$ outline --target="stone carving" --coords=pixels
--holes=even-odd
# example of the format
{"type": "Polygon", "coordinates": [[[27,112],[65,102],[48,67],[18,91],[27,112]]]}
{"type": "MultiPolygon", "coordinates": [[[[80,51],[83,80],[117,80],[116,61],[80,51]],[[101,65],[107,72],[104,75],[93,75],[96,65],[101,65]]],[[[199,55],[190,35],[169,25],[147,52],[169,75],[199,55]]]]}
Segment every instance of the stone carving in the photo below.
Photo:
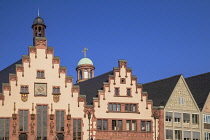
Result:
{"type": "Polygon", "coordinates": [[[35,114],[31,114],[31,121],[32,119],[31,123],[30,127],[31,125],[31,133],[33,136],[34,132],[35,123],[34,122],[35,118],[35,114]]]}
{"type": "Polygon", "coordinates": [[[46,46],[46,40],[40,39],[36,39],[36,46],[46,46]]]}
{"type": "Polygon", "coordinates": [[[67,135],[70,135],[70,130],[71,126],[70,119],[67,123],[67,135]]]}
{"type": "Polygon", "coordinates": [[[50,126],[50,133],[53,134],[54,123],[51,119],[50,126]]]}

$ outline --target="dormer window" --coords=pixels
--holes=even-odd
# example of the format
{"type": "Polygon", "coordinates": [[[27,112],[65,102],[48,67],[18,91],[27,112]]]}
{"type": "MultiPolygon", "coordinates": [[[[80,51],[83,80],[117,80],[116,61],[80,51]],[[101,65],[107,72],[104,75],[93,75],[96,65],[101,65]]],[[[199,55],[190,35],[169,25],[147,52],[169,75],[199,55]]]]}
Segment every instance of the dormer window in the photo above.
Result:
{"type": "Polygon", "coordinates": [[[28,93],[28,86],[27,85],[23,85],[22,87],[21,85],[20,93],[28,93]]]}
{"type": "Polygon", "coordinates": [[[41,79],[45,78],[45,75],[44,70],[37,70],[37,78],[41,79]]]}

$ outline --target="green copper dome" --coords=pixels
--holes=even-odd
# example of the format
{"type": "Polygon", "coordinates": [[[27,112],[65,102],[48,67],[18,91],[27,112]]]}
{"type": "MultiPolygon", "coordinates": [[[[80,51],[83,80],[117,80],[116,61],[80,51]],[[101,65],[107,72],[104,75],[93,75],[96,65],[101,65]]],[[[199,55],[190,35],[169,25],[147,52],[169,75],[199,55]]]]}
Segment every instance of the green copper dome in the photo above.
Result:
{"type": "Polygon", "coordinates": [[[84,64],[89,64],[93,65],[92,59],[91,61],[89,58],[83,58],[78,62],[78,66],[84,64]]]}

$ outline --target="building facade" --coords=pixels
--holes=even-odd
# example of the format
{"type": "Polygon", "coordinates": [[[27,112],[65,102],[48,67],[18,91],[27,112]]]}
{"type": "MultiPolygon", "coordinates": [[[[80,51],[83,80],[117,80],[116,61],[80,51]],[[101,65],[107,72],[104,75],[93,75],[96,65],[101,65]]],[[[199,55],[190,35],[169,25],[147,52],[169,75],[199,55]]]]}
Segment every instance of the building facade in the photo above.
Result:
{"type": "Polygon", "coordinates": [[[181,75],[177,75],[175,76],[160,80],[149,83],[143,85],[144,90],[147,91],[150,99],[153,99],[154,105],[155,106],[160,110],[160,121],[159,126],[160,134],[159,136],[160,140],[200,140],[202,139],[201,132],[201,119],[200,111],[195,100],[194,99],[183,76],[181,75]]]}
{"type": "MultiPolygon", "coordinates": [[[[66,67],[60,65],[60,58],[54,56],[54,51],[53,47],[48,47],[47,40],[45,36],[46,26],[43,19],[38,16],[34,21],[32,26],[33,32],[33,46],[28,47],[29,52],[28,55],[23,55],[21,59],[4,69],[0,71],[0,82],[2,86],[0,86],[0,140],[51,140],[55,139],[64,140],[79,140],[96,139],[100,140],[104,139],[121,140],[138,140],[136,139],[153,140],[158,134],[158,126],[153,116],[153,104],[151,100],[148,100],[148,95],[142,92],[142,85],[137,83],[137,77],[132,75],[132,69],[127,67],[127,61],[123,60],[119,60],[118,67],[107,73],[94,77],[94,66],[91,60],[85,56],[80,60],[76,69],[78,75],[77,80],[77,84],[73,84],[73,78],[67,75],[66,67]]],[[[86,48],[84,52],[88,50],[86,48]]]]}
{"type": "Polygon", "coordinates": [[[85,140],[89,139],[102,140],[210,140],[210,98],[209,94],[210,90],[210,73],[203,74],[187,78],[179,75],[141,85],[137,81],[137,77],[132,75],[132,69],[129,68],[126,60],[119,60],[118,65],[108,72],[98,76],[94,75],[95,67],[91,59],[86,57],[87,48],[83,49],[84,57],[78,63],[76,68],[77,76],[77,81],[74,85],[72,76],[68,76],[66,67],[60,65],[60,57],[55,57],[53,47],[48,47],[47,40],[45,36],[46,26],[43,19],[38,16],[34,21],[32,26],[33,32],[33,46],[28,47],[28,55],[23,55],[21,59],[4,69],[0,71],[0,140],[85,140]]]}

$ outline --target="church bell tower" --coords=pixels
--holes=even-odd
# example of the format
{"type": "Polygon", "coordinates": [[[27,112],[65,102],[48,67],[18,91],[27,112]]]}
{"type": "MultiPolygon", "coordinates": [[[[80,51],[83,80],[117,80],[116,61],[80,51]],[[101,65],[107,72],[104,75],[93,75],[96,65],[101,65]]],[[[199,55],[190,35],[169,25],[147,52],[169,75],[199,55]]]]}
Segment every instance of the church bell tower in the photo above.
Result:
{"type": "Polygon", "coordinates": [[[86,57],[86,53],[88,49],[87,50],[86,46],[82,52],[84,52],[84,58],[83,58],[79,61],[76,69],[77,73],[77,83],[82,82],[89,79],[94,78],[94,70],[95,68],[92,61],[88,58],[86,57]]]}
{"type": "Polygon", "coordinates": [[[39,11],[38,13],[38,17],[35,18],[32,26],[33,32],[34,44],[35,42],[35,38],[38,37],[45,37],[45,32],[46,26],[43,19],[39,16],[39,11]]]}

